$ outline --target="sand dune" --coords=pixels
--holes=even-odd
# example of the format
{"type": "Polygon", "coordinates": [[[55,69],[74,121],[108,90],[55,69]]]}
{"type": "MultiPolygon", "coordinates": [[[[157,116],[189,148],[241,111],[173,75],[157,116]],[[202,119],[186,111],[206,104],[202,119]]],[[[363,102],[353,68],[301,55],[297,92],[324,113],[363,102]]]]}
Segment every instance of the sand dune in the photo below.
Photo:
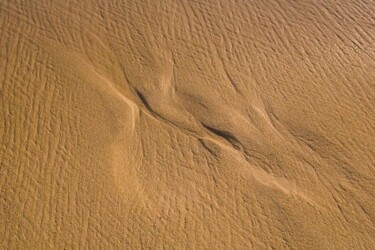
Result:
{"type": "Polygon", "coordinates": [[[0,154],[0,249],[371,249],[375,244],[375,35],[374,22],[375,4],[370,1],[294,1],[290,0],[248,1],[227,0],[209,1],[114,1],[0,0],[1,149],[0,154]]]}

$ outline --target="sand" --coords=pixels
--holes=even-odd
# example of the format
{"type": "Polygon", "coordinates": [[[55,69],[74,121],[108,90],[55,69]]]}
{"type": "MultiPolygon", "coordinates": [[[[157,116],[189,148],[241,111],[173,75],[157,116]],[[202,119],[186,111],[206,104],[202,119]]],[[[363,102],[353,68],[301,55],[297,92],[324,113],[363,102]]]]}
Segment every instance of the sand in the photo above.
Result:
{"type": "Polygon", "coordinates": [[[375,5],[372,1],[333,1],[293,0],[241,1],[233,0],[191,1],[39,0],[0,0],[0,139],[0,249],[371,249],[375,244],[375,35],[374,21],[375,5]]]}

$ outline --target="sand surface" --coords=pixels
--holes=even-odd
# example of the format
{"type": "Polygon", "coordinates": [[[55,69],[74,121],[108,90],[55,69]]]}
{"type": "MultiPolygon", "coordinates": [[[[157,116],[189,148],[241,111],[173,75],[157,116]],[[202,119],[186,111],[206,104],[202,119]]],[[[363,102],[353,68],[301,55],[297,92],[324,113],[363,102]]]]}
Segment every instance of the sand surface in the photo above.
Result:
{"type": "Polygon", "coordinates": [[[375,6],[374,1],[257,0],[251,1],[229,0],[120,1],[112,0],[0,0],[0,249],[297,249],[373,249],[375,242],[375,6]]]}

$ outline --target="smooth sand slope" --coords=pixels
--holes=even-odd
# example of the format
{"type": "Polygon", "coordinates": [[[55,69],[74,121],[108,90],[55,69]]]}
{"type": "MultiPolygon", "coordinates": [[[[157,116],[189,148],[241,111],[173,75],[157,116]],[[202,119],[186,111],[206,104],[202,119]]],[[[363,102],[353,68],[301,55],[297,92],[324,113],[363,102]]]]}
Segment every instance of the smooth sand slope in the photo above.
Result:
{"type": "Polygon", "coordinates": [[[269,0],[259,1],[219,0],[206,1],[180,0],[171,1],[61,0],[0,0],[0,191],[0,249],[287,249],[371,249],[375,242],[375,2],[362,0],[344,1],[269,0]]]}

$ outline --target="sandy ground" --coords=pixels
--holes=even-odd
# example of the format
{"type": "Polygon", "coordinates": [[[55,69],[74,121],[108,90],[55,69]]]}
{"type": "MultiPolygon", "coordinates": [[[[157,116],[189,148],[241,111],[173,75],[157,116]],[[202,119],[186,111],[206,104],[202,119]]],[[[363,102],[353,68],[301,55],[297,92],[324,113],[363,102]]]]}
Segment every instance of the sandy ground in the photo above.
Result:
{"type": "Polygon", "coordinates": [[[172,1],[58,0],[0,0],[0,7],[0,191],[0,249],[338,249],[371,249],[375,244],[375,5],[372,1],[259,0],[255,1],[223,0],[208,1],[178,0],[172,1]]]}

